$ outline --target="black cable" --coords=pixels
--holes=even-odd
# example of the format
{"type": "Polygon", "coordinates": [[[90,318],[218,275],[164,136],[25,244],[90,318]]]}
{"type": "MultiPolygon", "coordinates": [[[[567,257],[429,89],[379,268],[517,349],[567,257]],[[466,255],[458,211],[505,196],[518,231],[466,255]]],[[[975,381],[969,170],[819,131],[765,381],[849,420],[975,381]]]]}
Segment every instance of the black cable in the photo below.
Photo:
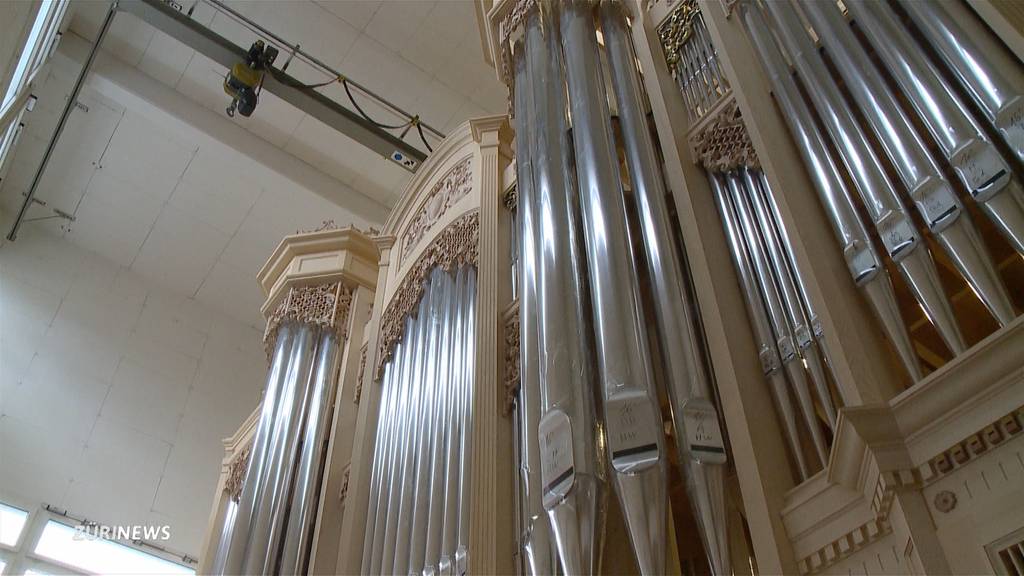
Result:
{"type": "Polygon", "coordinates": [[[394,130],[403,128],[411,124],[415,121],[412,119],[400,125],[386,125],[373,120],[358,104],[351,93],[347,79],[342,78],[342,84],[352,104],[363,117],[365,119],[380,128],[394,130]]]}
{"type": "Polygon", "coordinates": [[[395,130],[415,126],[422,142],[430,154],[434,151],[426,139],[419,117],[414,117],[404,123],[397,125],[384,124],[373,119],[359,105],[351,91],[347,78],[340,76],[325,82],[313,84],[305,84],[286,76],[279,75],[277,70],[271,67],[267,70],[274,76],[277,81],[292,87],[308,89],[317,89],[340,81],[350,102],[363,119],[379,128],[387,130],[395,130]]]}
{"type": "Polygon", "coordinates": [[[422,126],[418,121],[416,125],[417,130],[422,141],[429,153],[432,153],[433,151],[426,139],[423,131],[422,126]]]}

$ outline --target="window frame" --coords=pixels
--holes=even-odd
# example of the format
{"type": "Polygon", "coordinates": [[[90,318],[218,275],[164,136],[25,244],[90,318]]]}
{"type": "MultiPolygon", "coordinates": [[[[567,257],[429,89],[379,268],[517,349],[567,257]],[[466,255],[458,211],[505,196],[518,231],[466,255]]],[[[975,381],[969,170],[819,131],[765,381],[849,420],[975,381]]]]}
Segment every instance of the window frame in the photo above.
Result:
{"type": "MultiPolygon", "coordinates": [[[[53,521],[72,528],[84,521],[53,507],[42,504],[27,507],[26,502],[4,495],[0,503],[29,512],[26,522],[18,539],[17,545],[13,547],[0,544],[0,556],[6,563],[0,575],[23,575],[27,571],[33,569],[50,574],[68,574],[89,576],[93,574],[77,567],[60,562],[34,552],[48,523],[53,521]]],[[[163,549],[120,539],[106,539],[144,553],[194,570],[198,570],[198,560],[163,549]],[[189,564],[186,559],[193,560],[189,564]]]]}

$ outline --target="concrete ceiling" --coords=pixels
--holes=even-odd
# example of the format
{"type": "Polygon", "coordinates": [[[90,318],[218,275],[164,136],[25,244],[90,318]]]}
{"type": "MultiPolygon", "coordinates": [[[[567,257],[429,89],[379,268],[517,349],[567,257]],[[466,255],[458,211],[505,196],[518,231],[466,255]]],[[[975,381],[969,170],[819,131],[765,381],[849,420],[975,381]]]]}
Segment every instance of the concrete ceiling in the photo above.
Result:
{"type": "MultiPolygon", "coordinates": [[[[48,205],[32,207],[29,218],[51,216],[53,207],[76,216],[74,223],[51,219],[26,224],[48,230],[176,291],[258,327],[262,322],[257,310],[263,298],[253,277],[282,236],[333,219],[339,224],[379,225],[409,179],[409,173],[266,92],[252,118],[229,119],[223,112],[228,100],[220,87],[225,69],[131,16],[119,13],[99,59],[36,196],[48,205]]],[[[505,111],[505,92],[484,60],[472,2],[467,0],[379,1],[328,1],[290,0],[286,2],[234,2],[235,9],[445,132],[469,118],[505,111]]],[[[26,128],[0,187],[0,206],[10,214],[20,204],[88,46],[82,39],[95,36],[106,2],[76,2],[71,28],[45,74],[36,111],[26,116],[26,128]]],[[[193,17],[239,44],[248,45],[256,38],[236,23],[200,3],[193,17]]],[[[288,70],[305,83],[324,80],[298,60],[288,70]]],[[[337,84],[323,91],[344,102],[337,84]]]]}

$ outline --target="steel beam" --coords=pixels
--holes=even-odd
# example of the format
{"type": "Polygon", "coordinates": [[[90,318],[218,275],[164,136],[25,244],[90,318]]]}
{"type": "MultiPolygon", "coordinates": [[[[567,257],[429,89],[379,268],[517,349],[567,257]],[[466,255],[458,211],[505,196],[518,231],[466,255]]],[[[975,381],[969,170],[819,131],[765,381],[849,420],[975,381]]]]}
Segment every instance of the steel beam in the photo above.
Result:
{"type": "MultiPolygon", "coordinates": [[[[313,89],[302,86],[301,82],[278,69],[265,75],[263,89],[381,155],[414,172],[426,157],[425,153],[365,119],[358,112],[348,109],[313,89]],[[395,153],[413,163],[396,160],[395,153]]],[[[188,17],[171,6],[158,0],[120,0],[116,6],[119,11],[131,13],[167,35],[194,49],[208,58],[229,69],[236,63],[244,61],[247,50],[188,17]]]]}

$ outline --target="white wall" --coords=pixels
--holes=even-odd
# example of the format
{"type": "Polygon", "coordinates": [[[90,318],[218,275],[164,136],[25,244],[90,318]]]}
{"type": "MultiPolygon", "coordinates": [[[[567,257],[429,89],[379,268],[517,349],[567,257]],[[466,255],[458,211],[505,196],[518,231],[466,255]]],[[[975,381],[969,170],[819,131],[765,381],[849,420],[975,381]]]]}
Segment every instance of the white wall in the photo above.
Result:
{"type": "Polygon", "coordinates": [[[28,226],[15,242],[0,247],[0,499],[49,503],[106,524],[170,524],[172,537],[168,547],[195,556],[199,551],[223,455],[221,439],[231,434],[258,403],[266,367],[259,330],[204,307],[194,299],[176,296],[158,288],[134,272],[63,240],[28,226]]]}

